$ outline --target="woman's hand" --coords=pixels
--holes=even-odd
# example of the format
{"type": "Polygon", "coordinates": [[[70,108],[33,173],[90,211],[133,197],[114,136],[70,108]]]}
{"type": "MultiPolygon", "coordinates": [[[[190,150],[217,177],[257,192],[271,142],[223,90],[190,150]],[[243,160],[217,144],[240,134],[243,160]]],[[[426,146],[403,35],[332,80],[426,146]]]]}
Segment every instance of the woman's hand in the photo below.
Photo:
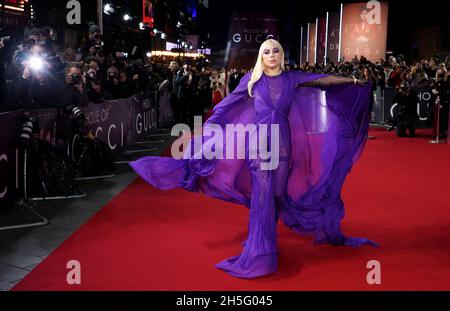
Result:
{"type": "Polygon", "coordinates": [[[29,65],[27,65],[29,64],[25,65],[23,73],[22,78],[26,80],[29,80],[31,76],[31,70],[29,65]]]}

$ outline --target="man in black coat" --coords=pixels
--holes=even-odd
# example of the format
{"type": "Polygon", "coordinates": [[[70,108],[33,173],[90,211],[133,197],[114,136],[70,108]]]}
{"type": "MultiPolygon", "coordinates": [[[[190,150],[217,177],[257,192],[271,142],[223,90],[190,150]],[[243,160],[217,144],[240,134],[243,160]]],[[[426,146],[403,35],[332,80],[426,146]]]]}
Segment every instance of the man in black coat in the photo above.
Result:
{"type": "Polygon", "coordinates": [[[394,118],[397,125],[397,130],[396,132],[398,137],[406,137],[406,132],[408,128],[409,131],[409,137],[415,137],[415,121],[417,117],[416,106],[417,108],[417,103],[416,99],[417,97],[415,92],[409,89],[409,83],[406,81],[401,81],[399,92],[393,97],[393,102],[398,104],[395,110],[394,118]]]}
{"type": "Polygon", "coordinates": [[[239,73],[237,69],[235,68],[234,68],[231,73],[229,80],[229,91],[230,93],[234,91],[239,84],[240,81],[243,75],[239,73]]]}

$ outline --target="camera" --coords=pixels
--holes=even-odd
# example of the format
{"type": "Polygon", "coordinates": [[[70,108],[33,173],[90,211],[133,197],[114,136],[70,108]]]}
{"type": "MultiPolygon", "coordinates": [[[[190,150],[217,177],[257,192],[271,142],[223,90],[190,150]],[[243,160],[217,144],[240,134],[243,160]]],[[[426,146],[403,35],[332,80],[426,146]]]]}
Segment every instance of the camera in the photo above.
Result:
{"type": "Polygon", "coordinates": [[[30,65],[31,70],[36,71],[41,71],[44,65],[44,61],[42,57],[31,57],[28,61],[29,67],[30,65]]]}
{"type": "Polygon", "coordinates": [[[21,125],[19,132],[19,144],[25,147],[29,145],[31,140],[33,136],[34,131],[36,127],[37,122],[36,118],[32,117],[26,117],[28,118],[24,119],[21,125]]]}
{"type": "Polygon", "coordinates": [[[80,75],[78,74],[72,74],[70,75],[71,81],[70,85],[76,85],[81,83],[82,79],[80,75]]]}
{"type": "Polygon", "coordinates": [[[91,72],[87,72],[86,77],[87,81],[92,82],[96,84],[99,84],[95,73],[91,72]]]}
{"type": "Polygon", "coordinates": [[[85,121],[85,116],[80,107],[76,106],[72,106],[69,111],[69,117],[72,122],[73,125],[75,130],[77,130],[83,128],[85,121]]]}
{"type": "Polygon", "coordinates": [[[84,117],[82,110],[77,106],[73,106],[70,110],[70,115],[72,119],[78,119],[84,117]]]}
{"type": "Polygon", "coordinates": [[[107,78],[109,82],[113,82],[116,79],[118,79],[118,75],[114,72],[110,72],[109,71],[108,76],[107,78]]]}

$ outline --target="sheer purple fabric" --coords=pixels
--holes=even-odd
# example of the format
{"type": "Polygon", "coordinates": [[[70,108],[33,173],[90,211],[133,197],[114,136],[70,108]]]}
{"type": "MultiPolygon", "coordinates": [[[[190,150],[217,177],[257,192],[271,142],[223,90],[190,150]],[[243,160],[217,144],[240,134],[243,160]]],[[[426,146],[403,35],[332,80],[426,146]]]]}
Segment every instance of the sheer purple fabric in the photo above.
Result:
{"type": "MultiPolygon", "coordinates": [[[[326,243],[356,247],[365,244],[376,246],[375,242],[362,238],[346,237],[341,231],[340,223],[344,215],[344,206],[341,196],[341,190],[346,176],[363,151],[368,133],[370,84],[361,86],[348,83],[302,87],[298,85],[328,77],[327,75],[306,73],[294,71],[272,77],[264,75],[253,85],[254,97],[248,96],[247,85],[251,74],[244,76],[235,90],[214,107],[214,113],[203,127],[204,131],[215,123],[225,131],[226,124],[269,124],[278,124],[280,133],[279,150],[280,159],[278,167],[273,170],[261,170],[261,164],[265,160],[249,158],[249,142],[245,141],[245,159],[177,159],[160,157],[144,157],[130,164],[142,178],[157,188],[166,189],[181,187],[189,191],[197,191],[213,197],[247,206],[250,210],[247,240],[243,244],[242,253],[219,263],[215,266],[234,276],[242,278],[253,278],[274,273],[277,269],[276,225],[279,218],[289,228],[301,234],[314,234],[314,243],[326,243]]],[[[224,148],[230,143],[243,144],[235,136],[223,135],[224,148]]],[[[203,135],[203,147],[210,143],[211,136],[203,135]]],[[[193,154],[193,143],[184,154],[193,154]]]]}

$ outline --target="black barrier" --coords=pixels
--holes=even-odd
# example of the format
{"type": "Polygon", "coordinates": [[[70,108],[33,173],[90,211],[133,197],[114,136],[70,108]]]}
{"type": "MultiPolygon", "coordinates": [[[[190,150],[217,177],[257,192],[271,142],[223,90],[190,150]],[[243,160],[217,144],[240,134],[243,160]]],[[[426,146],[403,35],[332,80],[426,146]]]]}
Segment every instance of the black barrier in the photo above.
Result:
{"type": "MultiPolygon", "coordinates": [[[[144,135],[156,128],[156,109],[152,93],[147,96],[138,96],[106,102],[101,104],[91,104],[82,110],[86,117],[86,129],[90,135],[106,143],[114,156],[123,153],[128,146],[134,145],[137,140],[142,139],[144,135]]],[[[76,136],[72,139],[77,140],[76,136]]]]}
{"type": "Polygon", "coordinates": [[[0,206],[6,203],[10,203],[16,200],[20,195],[23,188],[23,181],[21,177],[23,170],[23,153],[19,152],[18,141],[20,121],[23,116],[23,112],[19,111],[14,112],[0,113],[0,206]]]}
{"type": "MultiPolygon", "coordinates": [[[[432,95],[430,88],[424,88],[416,90],[417,96],[417,108],[418,120],[416,120],[415,127],[418,128],[431,128],[433,121],[433,116],[431,112],[433,108],[432,95]]],[[[385,124],[389,122],[388,121],[393,119],[393,113],[397,103],[393,103],[394,97],[397,92],[394,88],[386,87],[383,92],[382,101],[378,107],[375,101],[374,110],[377,109],[377,112],[375,114],[375,123],[385,124]],[[382,117],[378,117],[380,114],[382,117]]]]}
{"type": "Polygon", "coordinates": [[[433,125],[433,116],[432,112],[433,110],[434,102],[432,94],[432,89],[428,87],[429,88],[422,88],[417,91],[417,96],[418,104],[417,111],[419,118],[416,126],[420,128],[431,128],[433,125]]]}
{"type": "MultiPolygon", "coordinates": [[[[120,154],[156,128],[156,109],[154,93],[115,100],[97,104],[91,103],[83,109],[86,119],[86,129],[88,133],[106,143],[114,156],[120,154]]],[[[19,199],[23,193],[23,150],[19,149],[17,145],[21,119],[25,116],[23,111],[0,113],[0,208],[19,199]]],[[[56,145],[56,121],[58,114],[58,109],[45,109],[28,112],[30,116],[38,120],[38,137],[56,145]]],[[[76,135],[70,139],[69,145],[68,155],[72,154],[73,143],[80,137],[76,135]]]]}

